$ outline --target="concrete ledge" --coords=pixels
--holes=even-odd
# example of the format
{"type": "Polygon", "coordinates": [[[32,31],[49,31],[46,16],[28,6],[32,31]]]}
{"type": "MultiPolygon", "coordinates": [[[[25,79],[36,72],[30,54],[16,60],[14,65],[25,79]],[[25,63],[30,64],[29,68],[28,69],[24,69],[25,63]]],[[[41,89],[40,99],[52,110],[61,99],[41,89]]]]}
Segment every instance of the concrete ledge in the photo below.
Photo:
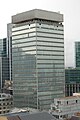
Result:
{"type": "Polygon", "coordinates": [[[63,14],[62,14],[55,12],[48,11],[44,10],[37,9],[33,9],[33,10],[28,11],[14,15],[12,17],[12,23],[14,24],[27,21],[34,19],[40,19],[52,21],[59,22],[63,22],[63,14]]]}

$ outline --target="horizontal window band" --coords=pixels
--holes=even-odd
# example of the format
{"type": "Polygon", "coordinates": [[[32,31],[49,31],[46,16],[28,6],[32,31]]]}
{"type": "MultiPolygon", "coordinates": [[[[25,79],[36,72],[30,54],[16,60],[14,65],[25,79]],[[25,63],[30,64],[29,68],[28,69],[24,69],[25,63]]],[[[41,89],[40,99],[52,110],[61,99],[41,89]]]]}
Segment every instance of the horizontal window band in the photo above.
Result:
{"type": "MultiPolygon", "coordinates": [[[[12,33],[19,32],[17,31],[22,31],[35,28],[37,27],[29,27],[31,28],[26,28],[18,30],[14,30],[14,32],[12,29],[12,33]]],[[[16,26],[16,28],[17,28],[17,27],[16,26]]]]}
{"type": "Polygon", "coordinates": [[[46,32],[37,30],[36,33],[40,33],[51,34],[61,35],[65,35],[63,34],[59,33],[55,32],[57,33],[51,32],[53,33],[49,32],[46,32]]]}
{"type": "Polygon", "coordinates": [[[31,42],[36,42],[36,46],[38,43],[45,43],[46,44],[46,43],[53,43],[53,44],[55,43],[58,44],[59,43],[59,44],[64,44],[64,42],[57,42],[53,40],[53,41],[42,41],[42,40],[38,40],[35,38],[34,40],[31,41],[27,41],[27,38],[25,42],[23,40],[22,41],[17,41],[17,40],[14,41],[14,43],[12,43],[12,45],[15,45],[15,44],[22,44],[22,43],[31,43],[31,42]],[[36,40],[35,39],[36,39],[36,40]]]}

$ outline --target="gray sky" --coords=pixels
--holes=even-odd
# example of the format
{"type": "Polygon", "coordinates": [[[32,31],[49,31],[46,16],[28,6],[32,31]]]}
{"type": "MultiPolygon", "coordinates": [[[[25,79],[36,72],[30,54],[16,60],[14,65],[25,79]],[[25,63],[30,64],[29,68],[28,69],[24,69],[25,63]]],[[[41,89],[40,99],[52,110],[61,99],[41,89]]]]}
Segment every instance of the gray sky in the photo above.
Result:
{"type": "Polygon", "coordinates": [[[36,8],[38,9],[42,9],[56,12],[60,11],[60,13],[64,14],[64,32],[65,48],[65,66],[73,66],[75,65],[74,56],[74,41],[80,41],[80,0],[0,0],[0,38],[3,38],[7,36],[7,23],[10,23],[11,21],[11,16],[16,14],[22,12],[36,8]]]}

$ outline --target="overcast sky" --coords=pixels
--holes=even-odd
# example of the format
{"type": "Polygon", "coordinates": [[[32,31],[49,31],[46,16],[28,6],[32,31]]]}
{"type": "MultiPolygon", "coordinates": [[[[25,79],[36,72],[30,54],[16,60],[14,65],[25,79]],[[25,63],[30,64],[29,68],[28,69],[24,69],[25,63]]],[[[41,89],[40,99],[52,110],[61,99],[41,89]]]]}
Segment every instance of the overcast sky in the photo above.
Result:
{"type": "Polygon", "coordinates": [[[80,41],[80,0],[0,0],[0,38],[3,38],[7,36],[7,23],[10,23],[11,21],[11,16],[16,14],[22,12],[33,9],[38,8],[36,9],[41,9],[57,12],[61,11],[59,12],[63,14],[64,14],[64,33],[65,49],[65,66],[75,66],[74,53],[75,52],[74,49],[74,42],[76,41],[80,41]]]}

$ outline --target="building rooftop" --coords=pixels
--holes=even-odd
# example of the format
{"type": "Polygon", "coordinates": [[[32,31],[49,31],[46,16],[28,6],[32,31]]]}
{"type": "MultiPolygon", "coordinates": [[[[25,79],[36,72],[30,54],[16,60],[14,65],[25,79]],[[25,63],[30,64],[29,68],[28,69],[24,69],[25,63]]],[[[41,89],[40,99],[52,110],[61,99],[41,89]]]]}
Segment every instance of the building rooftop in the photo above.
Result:
{"type": "Polygon", "coordinates": [[[23,120],[57,120],[55,118],[50,115],[50,114],[46,112],[42,112],[42,113],[31,114],[26,116],[27,115],[23,116],[20,116],[20,119],[23,120]]]}
{"type": "Polygon", "coordinates": [[[72,99],[72,101],[75,97],[76,100],[76,98],[80,98],[80,95],[76,95],[72,96],[64,97],[60,98],[56,98],[54,99],[61,100],[65,100],[72,99]]]}
{"type": "Polygon", "coordinates": [[[59,12],[54,12],[43,10],[38,9],[35,9],[28,11],[17,14],[12,16],[12,23],[15,24],[27,21],[35,19],[39,19],[51,21],[57,22],[60,23],[58,22],[63,22],[63,14],[57,13],[59,12]]]}
{"type": "Polygon", "coordinates": [[[21,116],[20,114],[15,116],[9,116],[3,117],[5,116],[2,117],[1,115],[0,120],[56,120],[56,118],[55,118],[47,112],[40,112],[38,113],[28,114],[24,113],[26,114],[21,116]]]}
{"type": "Polygon", "coordinates": [[[0,120],[7,120],[7,117],[3,116],[5,117],[0,116],[0,120]]]}

